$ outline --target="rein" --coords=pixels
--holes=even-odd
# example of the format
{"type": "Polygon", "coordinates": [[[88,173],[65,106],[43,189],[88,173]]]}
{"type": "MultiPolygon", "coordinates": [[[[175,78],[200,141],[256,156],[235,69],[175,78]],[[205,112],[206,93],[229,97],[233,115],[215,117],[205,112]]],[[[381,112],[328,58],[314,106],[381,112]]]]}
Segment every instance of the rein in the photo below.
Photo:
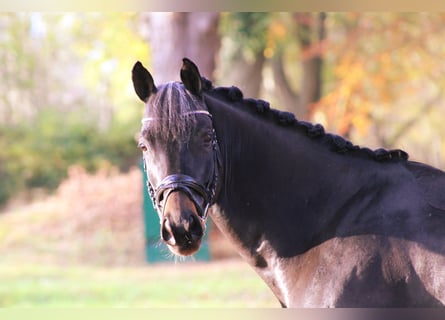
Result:
{"type": "MultiPolygon", "coordinates": [[[[182,174],[172,174],[162,179],[158,186],[154,186],[151,184],[145,160],[144,161],[144,170],[147,175],[147,188],[154,207],[163,217],[164,213],[164,208],[162,204],[162,201],[167,199],[170,194],[175,191],[181,191],[185,192],[195,205],[198,211],[198,214],[201,220],[205,223],[208,216],[208,208],[214,203],[218,178],[219,152],[217,139],[215,130],[213,128],[212,133],[212,138],[213,160],[214,161],[213,172],[209,174],[208,182],[204,185],[198,182],[192,177],[182,174]],[[203,200],[203,205],[200,205],[198,200],[196,198],[195,194],[199,195],[203,200]]],[[[212,115],[207,110],[197,110],[184,113],[182,116],[192,115],[193,114],[204,114],[212,119],[212,115]]],[[[142,125],[146,122],[157,120],[159,118],[151,117],[146,117],[141,120],[142,125]]]]}

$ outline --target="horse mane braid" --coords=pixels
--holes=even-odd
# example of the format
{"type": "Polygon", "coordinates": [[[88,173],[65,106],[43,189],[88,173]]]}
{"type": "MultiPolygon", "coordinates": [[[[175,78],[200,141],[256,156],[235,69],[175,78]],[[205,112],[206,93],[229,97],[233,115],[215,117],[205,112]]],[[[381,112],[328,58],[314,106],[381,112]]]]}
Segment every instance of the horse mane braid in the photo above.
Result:
{"type": "Polygon", "coordinates": [[[228,87],[213,87],[209,80],[202,78],[204,91],[213,92],[223,95],[232,102],[238,102],[245,106],[254,110],[259,114],[272,117],[278,125],[291,127],[295,127],[298,130],[302,130],[309,138],[320,140],[331,148],[335,152],[342,154],[351,153],[355,155],[368,157],[376,161],[383,162],[390,161],[407,160],[409,156],[407,152],[398,149],[388,150],[381,148],[374,150],[356,145],[342,137],[331,133],[326,133],[324,127],[320,124],[313,124],[309,122],[297,120],[293,113],[278,110],[271,108],[269,102],[259,99],[254,99],[250,98],[244,99],[242,91],[238,88],[234,86],[228,87]]]}

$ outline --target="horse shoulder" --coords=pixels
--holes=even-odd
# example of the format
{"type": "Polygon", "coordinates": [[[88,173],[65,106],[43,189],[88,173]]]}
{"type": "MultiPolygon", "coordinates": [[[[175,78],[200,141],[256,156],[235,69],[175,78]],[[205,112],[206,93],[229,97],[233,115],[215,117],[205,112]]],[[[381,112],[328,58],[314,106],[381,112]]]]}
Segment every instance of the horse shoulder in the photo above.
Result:
{"type": "Polygon", "coordinates": [[[280,260],[280,264],[287,280],[288,304],[291,307],[337,307],[345,293],[349,290],[348,286],[360,279],[368,272],[370,267],[378,255],[378,247],[374,236],[354,236],[345,238],[333,238],[309,250],[303,254],[295,257],[280,260]]]}
{"type": "MultiPolygon", "coordinates": [[[[293,307],[346,307],[350,306],[363,307],[405,306],[416,302],[425,306],[437,304],[437,295],[431,293],[418,275],[412,263],[410,253],[405,240],[373,235],[361,235],[342,238],[335,238],[327,241],[300,256],[280,261],[282,277],[286,279],[286,287],[288,306],[293,307]],[[421,296],[420,300],[411,299],[417,296],[421,296]]],[[[431,268],[425,267],[425,276],[431,268]]],[[[436,265],[437,273],[441,267],[436,265]]],[[[435,290],[442,290],[436,285],[435,290]]]]}
{"type": "Polygon", "coordinates": [[[417,276],[422,282],[427,291],[444,305],[445,305],[445,256],[443,253],[435,252],[426,248],[421,243],[412,242],[409,246],[408,251],[412,264],[417,276]]]}

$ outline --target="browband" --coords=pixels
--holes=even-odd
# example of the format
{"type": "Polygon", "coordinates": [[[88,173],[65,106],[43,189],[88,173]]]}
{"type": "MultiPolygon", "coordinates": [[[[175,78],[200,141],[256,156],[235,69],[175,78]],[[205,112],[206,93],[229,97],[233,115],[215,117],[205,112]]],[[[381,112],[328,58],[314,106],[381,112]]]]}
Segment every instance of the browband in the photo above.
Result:
{"type": "MultiPolygon", "coordinates": [[[[185,116],[193,114],[202,114],[206,115],[210,117],[212,117],[212,116],[208,111],[204,110],[196,110],[194,111],[186,112],[181,115],[184,116],[185,116]]],[[[153,117],[144,117],[143,119],[142,117],[141,123],[143,124],[146,122],[157,120],[159,118],[153,117]]]]}

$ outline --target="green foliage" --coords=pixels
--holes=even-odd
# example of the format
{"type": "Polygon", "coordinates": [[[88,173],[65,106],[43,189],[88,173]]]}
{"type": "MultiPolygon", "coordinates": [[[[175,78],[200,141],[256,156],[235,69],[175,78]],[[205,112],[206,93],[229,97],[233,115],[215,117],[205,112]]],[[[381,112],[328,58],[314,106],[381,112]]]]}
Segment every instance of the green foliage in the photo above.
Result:
{"type": "Polygon", "coordinates": [[[68,167],[74,164],[78,164],[90,171],[94,171],[105,165],[112,165],[124,170],[136,164],[138,153],[135,148],[134,137],[134,128],[138,128],[136,118],[126,124],[114,122],[107,131],[100,131],[92,120],[87,121],[86,112],[81,110],[67,114],[54,110],[48,110],[39,114],[33,122],[17,126],[5,126],[0,129],[0,145],[2,152],[0,156],[0,204],[4,203],[12,194],[27,188],[45,188],[51,190],[55,189],[66,175],[68,167]]]}
{"type": "Polygon", "coordinates": [[[221,28],[222,33],[232,39],[232,41],[248,55],[256,55],[257,52],[262,52],[266,46],[268,30],[271,20],[271,14],[266,12],[235,12],[223,16],[221,28]]]}
{"type": "Polygon", "coordinates": [[[79,164],[91,172],[102,166],[114,165],[123,170],[136,163],[134,158],[139,155],[134,146],[133,137],[139,125],[140,110],[131,85],[130,70],[135,60],[146,60],[148,55],[148,45],[135,31],[138,19],[137,14],[123,13],[104,14],[92,13],[68,13],[64,14],[38,13],[0,13],[0,38],[4,40],[0,45],[0,90],[0,205],[5,203],[15,193],[31,188],[55,189],[66,174],[66,169],[73,164],[79,164]]]}

